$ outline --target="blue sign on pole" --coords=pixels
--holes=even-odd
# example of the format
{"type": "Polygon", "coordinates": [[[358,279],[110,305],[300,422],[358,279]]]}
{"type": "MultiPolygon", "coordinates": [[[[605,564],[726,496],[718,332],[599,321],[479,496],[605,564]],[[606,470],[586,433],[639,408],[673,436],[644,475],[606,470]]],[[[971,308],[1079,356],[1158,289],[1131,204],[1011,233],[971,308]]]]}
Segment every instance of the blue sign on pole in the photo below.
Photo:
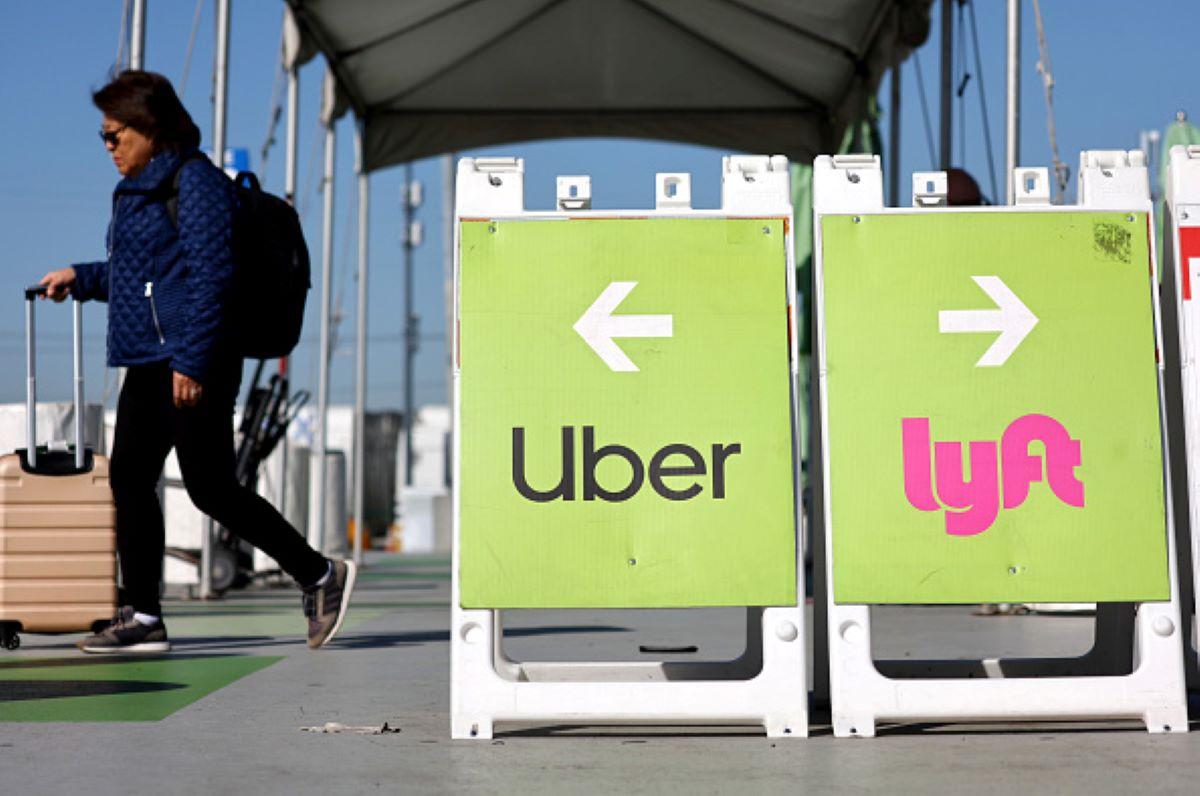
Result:
{"type": "MultiPolygon", "coordinates": [[[[223,160],[223,167],[228,176],[232,179],[241,171],[251,171],[249,148],[237,147],[235,148],[226,148],[223,160]]],[[[212,150],[207,148],[202,151],[212,160],[212,150]]]]}

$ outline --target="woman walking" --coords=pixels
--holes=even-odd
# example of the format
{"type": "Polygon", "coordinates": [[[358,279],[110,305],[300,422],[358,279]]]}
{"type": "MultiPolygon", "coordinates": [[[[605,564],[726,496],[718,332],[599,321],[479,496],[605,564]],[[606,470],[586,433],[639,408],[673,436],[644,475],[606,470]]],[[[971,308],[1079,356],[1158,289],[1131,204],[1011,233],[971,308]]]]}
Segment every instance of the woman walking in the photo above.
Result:
{"type": "Polygon", "coordinates": [[[122,178],[115,189],[105,260],[56,270],[42,278],[47,297],[60,302],[68,296],[108,302],[107,365],[127,368],[118,403],[110,477],[115,502],[117,545],[126,602],[110,627],[78,643],[88,653],[162,652],[170,648],[159,599],[165,538],[163,517],[156,490],[167,454],[175,448],[188,494],[197,508],[243,539],[266,552],[301,586],[311,649],[329,643],[344,619],[356,575],[354,563],[323,558],[265,499],[236,481],[232,417],[243,368],[229,324],[235,265],[233,255],[234,187],[224,173],[198,152],[200,133],[166,78],[152,72],[126,70],[92,96],[103,116],[100,136],[122,178]]]}

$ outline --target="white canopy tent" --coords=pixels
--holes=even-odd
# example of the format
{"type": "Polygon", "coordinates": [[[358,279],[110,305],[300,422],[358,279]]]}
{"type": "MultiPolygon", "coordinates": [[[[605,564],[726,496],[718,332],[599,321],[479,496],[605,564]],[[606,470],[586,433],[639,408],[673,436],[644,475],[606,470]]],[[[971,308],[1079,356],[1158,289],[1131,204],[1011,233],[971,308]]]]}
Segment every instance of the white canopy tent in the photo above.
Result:
{"type": "Polygon", "coordinates": [[[350,109],[365,124],[363,159],[368,171],[441,153],[522,140],[580,136],[612,136],[685,141],[736,150],[781,153],[801,162],[835,149],[847,124],[862,118],[884,72],[926,39],[931,0],[410,0],[287,0],[298,28],[295,64],[322,53],[338,83],[340,110],[350,109]]]}
{"type": "MultiPolygon", "coordinates": [[[[750,152],[781,153],[800,163],[836,149],[849,125],[864,118],[884,73],[927,38],[931,0],[407,0],[285,0],[289,9],[285,49],[292,99],[298,66],[323,54],[334,81],[321,112],[326,125],[326,188],[322,291],[323,305],[315,460],[323,461],[329,372],[328,327],[332,224],[333,120],[349,110],[357,117],[356,167],[360,177],[360,211],[367,207],[366,173],[429,156],[490,145],[548,138],[600,136],[670,140],[750,152]]],[[[367,264],[365,217],[359,224],[359,331],[356,374],[355,522],[361,528],[361,459],[365,376],[364,323],[367,264]]],[[[289,185],[294,186],[295,101],[289,103],[289,185]]],[[[317,466],[316,517],[324,517],[324,467],[317,466]]],[[[310,532],[310,540],[320,546],[323,534],[310,532]]]]}

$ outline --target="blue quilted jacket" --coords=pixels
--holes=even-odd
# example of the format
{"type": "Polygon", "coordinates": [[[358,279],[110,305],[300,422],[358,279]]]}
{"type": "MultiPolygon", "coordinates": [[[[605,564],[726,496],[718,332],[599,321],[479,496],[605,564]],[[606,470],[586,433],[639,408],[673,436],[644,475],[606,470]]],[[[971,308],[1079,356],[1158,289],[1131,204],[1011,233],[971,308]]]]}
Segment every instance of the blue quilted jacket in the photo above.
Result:
{"type": "Polygon", "coordinates": [[[190,153],[165,152],[154,157],[138,176],[123,178],[114,189],[112,217],[107,234],[107,261],[76,264],[72,294],[81,300],[96,299],[108,302],[107,360],[110,366],[126,366],[168,360],[171,368],[203,383],[226,349],[234,268],[232,234],[235,201],[233,181],[207,159],[190,153]],[[166,206],[176,171],[180,169],[177,226],[173,224],[166,206]]]}

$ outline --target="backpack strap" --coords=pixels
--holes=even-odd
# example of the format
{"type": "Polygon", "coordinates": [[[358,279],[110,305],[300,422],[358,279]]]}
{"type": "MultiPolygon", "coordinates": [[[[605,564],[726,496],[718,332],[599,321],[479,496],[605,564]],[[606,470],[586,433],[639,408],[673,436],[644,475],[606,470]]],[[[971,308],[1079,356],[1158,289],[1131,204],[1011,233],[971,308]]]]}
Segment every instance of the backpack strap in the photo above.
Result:
{"type": "Polygon", "coordinates": [[[179,192],[184,167],[193,160],[208,159],[206,155],[198,151],[194,151],[181,160],[174,173],[171,181],[170,188],[164,199],[166,210],[173,227],[178,230],[179,226],[178,217],[179,192]]]}

